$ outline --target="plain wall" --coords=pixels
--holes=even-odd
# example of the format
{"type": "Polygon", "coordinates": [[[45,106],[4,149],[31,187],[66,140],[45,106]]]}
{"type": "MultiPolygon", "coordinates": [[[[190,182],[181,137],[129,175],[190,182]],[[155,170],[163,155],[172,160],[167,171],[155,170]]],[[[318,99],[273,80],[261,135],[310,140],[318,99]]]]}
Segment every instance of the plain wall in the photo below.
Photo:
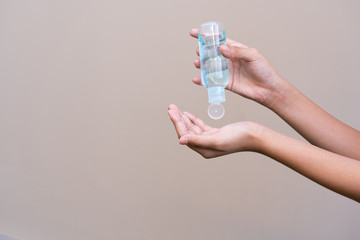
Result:
{"type": "Polygon", "coordinates": [[[359,240],[360,204],[328,190],[269,158],[255,153],[238,153],[207,161],[186,147],[180,145],[167,114],[167,105],[174,103],[184,110],[194,113],[209,124],[218,127],[237,121],[255,121],[295,138],[302,138],[272,112],[258,104],[226,91],[226,117],[216,122],[207,116],[207,94],[205,89],[191,83],[192,77],[201,75],[193,66],[197,41],[188,36],[189,30],[207,21],[216,20],[225,24],[228,37],[257,48],[263,53],[281,75],[331,114],[355,128],[360,129],[359,89],[360,47],[360,1],[310,0],[296,1],[282,0],[224,1],[164,0],[142,1],[81,0],[63,1],[34,0],[30,1],[0,0],[0,233],[22,240],[68,240],[117,239],[176,240],[299,239],[333,240],[338,239],[359,240]]]}

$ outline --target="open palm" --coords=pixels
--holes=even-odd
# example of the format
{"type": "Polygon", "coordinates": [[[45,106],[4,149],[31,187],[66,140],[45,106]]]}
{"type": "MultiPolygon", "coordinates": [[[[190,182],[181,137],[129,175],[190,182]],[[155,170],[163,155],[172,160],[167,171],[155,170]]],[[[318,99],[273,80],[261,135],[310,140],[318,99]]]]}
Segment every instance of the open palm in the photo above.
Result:
{"type": "Polygon", "coordinates": [[[229,154],[234,152],[252,150],[254,145],[252,142],[251,134],[256,127],[256,123],[246,122],[240,122],[227,125],[221,128],[213,128],[204,123],[202,120],[190,113],[182,112],[174,105],[169,105],[168,113],[173,123],[179,138],[179,143],[187,146],[194,150],[206,158],[211,158],[229,154]]]}

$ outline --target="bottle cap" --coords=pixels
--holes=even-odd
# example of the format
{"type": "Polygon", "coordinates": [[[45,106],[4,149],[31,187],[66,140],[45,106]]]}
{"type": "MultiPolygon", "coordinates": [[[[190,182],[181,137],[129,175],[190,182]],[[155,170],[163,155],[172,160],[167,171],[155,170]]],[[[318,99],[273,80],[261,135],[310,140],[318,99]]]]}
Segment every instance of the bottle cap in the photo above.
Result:
{"type": "Polygon", "coordinates": [[[208,109],[208,113],[209,117],[215,120],[221,119],[224,115],[225,114],[225,110],[222,104],[219,104],[213,103],[209,105],[208,109]]]}

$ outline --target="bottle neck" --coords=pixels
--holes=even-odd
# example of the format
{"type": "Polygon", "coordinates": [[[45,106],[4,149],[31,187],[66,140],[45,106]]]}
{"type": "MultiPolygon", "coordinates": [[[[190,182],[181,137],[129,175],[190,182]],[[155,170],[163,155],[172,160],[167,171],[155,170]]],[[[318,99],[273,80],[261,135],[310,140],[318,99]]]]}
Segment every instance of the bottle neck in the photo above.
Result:
{"type": "Polygon", "coordinates": [[[208,88],[208,97],[209,103],[220,104],[218,103],[225,102],[225,91],[224,87],[220,87],[222,86],[218,87],[212,87],[208,88]]]}

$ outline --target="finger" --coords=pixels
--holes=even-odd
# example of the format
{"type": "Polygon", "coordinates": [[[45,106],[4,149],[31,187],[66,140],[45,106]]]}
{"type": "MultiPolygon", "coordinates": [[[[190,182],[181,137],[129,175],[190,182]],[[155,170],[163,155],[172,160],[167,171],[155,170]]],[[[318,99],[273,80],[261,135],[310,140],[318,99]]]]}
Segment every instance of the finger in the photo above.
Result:
{"type": "Polygon", "coordinates": [[[198,56],[200,56],[199,51],[199,46],[196,50],[197,57],[198,56]]]}
{"type": "Polygon", "coordinates": [[[194,115],[188,112],[184,112],[185,115],[190,119],[192,123],[200,128],[204,131],[210,130],[212,128],[206,124],[200,119],[198,118],[194,115]]]}
{"type": "Polygon", "coordinates": [[[183,118],[182,119],[181,114],[179,110],[176,106],[172,104],[169,107],[168,113],[173,124],[176,130],[177,134],[179,138],[184,135],[188,133],[188,129],[183,118]]]}
{"type": "MultiPolygon", "coordinates": [[[[198,29],[191,29],[189,33],[190,35],[191,36],[195,38],[199,38],[198,37],[199,32],[198,29]]],[[[239,43],[231,39],[227,38],[226,40],[228,44],[232,44],[239,43]]],[[[246,46],[243,44],[242,44],[242,45],[246,46]]],[[[241,44],[240,42],[239,44],[241,44]]]]}
{"type": "Polygon", "coordinates": [[[217,147],[217,140],[215,135],[199,135],[187,134],[180,137],[179,143],[182,144],[194,147],[210,149],[211,150],[218,150],[217,147]]]}
{"type": "Polygon", "coordinates": [[[177,106],[173,104],[171,104],[168,106],[168,110],[173,110],[171,109],[177,108],[177,106]]]}
{"type": "Polygon", "coordinates": [[[192,79],[193,83],[195,83],[197,85],[202,86],[201,78],[199,77],[195,77],[192,79]]]}
{"type": "Polygon", "coordinates": [[[186,114],[183,114],[182,117],[183,118],[187,128],[193,133],[196,134],[202,134],[203,130],[198,126],[194,124],[193,123],[187,116],[186,114]]]}
{"type": "Polygon", "coordinates": [[[195,38],[198,38],[198,29],[191,29],[190,34],[189,32],[190,36],[191,36],[195,38]]]}
{"type": "Polygon", "coordinates": [[[248,46],[242,43],[229,39],[226,40],[228,46],[236,46],[242,48],[249,48],[248,46]]]}
{"type": "MultiPolygon", "coordinates": [[[[230,44],[236,46],[248,48],[248,46],[246,46],[246,45],[233,40],[229,38],[226,39],[227,44],[230,44]]],[[[189,34],[191,34],[189,35],[195,38],[199,38],[198,37],[199,32],[198,29],[191,29],[189,34]]]]}
{"type": "Polygon", "coordinates": [[[199,69],[200,69],[200,60],[198,59],[197,58],[194,62],[195,67],[199,69]]]}
{"type": "Polygon", "coordinates": [[[258,60],[260,57],[260,53],[254,48],[243,48],[236,46],[228,46],[222,45],[221,47],[220,45],[220,50],[224,57],[232,59],[236,59],[243,60],[250,62],[258,60]]]}

